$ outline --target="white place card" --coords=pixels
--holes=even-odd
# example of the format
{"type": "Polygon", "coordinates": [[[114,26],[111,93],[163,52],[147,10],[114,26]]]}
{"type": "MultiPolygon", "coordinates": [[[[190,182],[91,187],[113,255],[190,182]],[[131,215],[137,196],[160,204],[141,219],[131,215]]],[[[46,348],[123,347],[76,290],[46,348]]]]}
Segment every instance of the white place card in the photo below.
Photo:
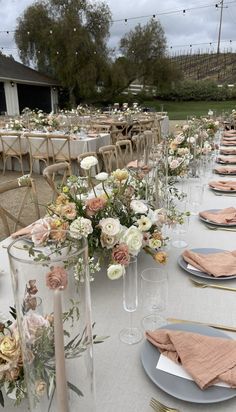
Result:
{"type": "MultiPolygon", "coordinates": [[[[193,381],[193,379],[185,370],[181,365],[177,364],[176,363],[165,356],[161,354],[158,361],[156,368],[156,369],[161,370],[170,374],[189,380],[193,381]]],[[[221,382],[218,383],[213,386],[218,386],[230,388],[228,384],[221,382]]]]}

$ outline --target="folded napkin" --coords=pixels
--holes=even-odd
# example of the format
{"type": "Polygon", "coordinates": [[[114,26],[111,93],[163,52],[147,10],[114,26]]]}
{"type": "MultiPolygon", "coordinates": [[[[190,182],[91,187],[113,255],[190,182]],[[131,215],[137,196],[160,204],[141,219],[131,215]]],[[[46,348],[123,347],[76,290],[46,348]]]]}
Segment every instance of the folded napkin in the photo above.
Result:
{"type": "Polygon", "coordinates": [[[236,190],[236,180],[225,180],[221,181],[212,181],[208,183],[211,188],[219,189],[224,191],[236,190]]]}
{"type": "Polygon", "coordinates": [[[236,172],[236,167],[230,167],[224,166],[226,167],[221,166],[223,167],[217,167],[214,169],[216,173],[221,174],[235,174],[236,172]]]}
{"type": "Polygon", "coordinates": [[[232,207],[230,207],[228,208],[222,209],[216,212],[206,211],[200,212],[199,215],[203,218],[215,223],[225,224],[225,225],[229,224],[234,223],[236,224],[236,208],[232,207]]]}
{"type": "Polygon", "coordinates": [[[223,137],[224,140],[231,140],[231,139],[235,140],[236,138],[236,134],[235,133],[233,134],[224,134],[223,137]]]}
{"type": "Polygon", "coordinates": [[[146,338],[165,356],[183,366],[186,371],[190,374],[196,383],[201,389],[205,389],[209,386],[214,384],[219,381],[227,383],[232,387],[236,387],[236,342],[233,340],[206,336],[195,333],[163,329],[152,331],[146,331],[146,338]]]}
{"type": "Polygon", "coordinates": [[[14,239],[18,238],[16,237],[25,236],[30,237],[32,228],[33,227],[33,223],[32,225],[30,225],[21,229],[20,229],[17,231],[11,234],[11,237],[14,239]]]}
{"type": "Polygon", "coordinates": [[[236,156],[236,149],[232,148],[221,148],[220,151],[221,154],[224,154],[226,155],[233,154],[231,155],[235,154],[236,156]]]}
{"type": "Polygon", "coordinates": [[[225,137],[232,137],[236,136],[236,130],[231,130],[229,131],[225,131],[223,135],[225,137]]]}
{"type": "Polygon", "coordinates": [[[235,164],[236,162],[236,157],[226,156],[218,156],[217,161],[228,164],[235,164]]]}
{"type": "Polygon", "coordinates": [[[185,261],[201,271],[215,277],[226,276],[231,276],[236,275],[236,250],[231,252],[229,251],[225,251],[217,253],[206,254],[198,253],[189,250],[185,250],[182,254],[182,256],[185,261]]]}
{"type": "Polygon", "coordinates": [[[227,146],[235,146],[236,144],[236,138],[234,139],[227,140],[223,139],[221,142],[221,144],[227,146]]]}

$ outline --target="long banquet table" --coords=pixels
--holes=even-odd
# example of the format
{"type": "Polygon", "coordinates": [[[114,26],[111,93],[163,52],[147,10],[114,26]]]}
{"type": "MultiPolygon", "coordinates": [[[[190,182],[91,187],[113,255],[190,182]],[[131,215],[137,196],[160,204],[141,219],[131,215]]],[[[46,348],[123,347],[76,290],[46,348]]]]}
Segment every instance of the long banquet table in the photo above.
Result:
{"type": "MultiPolygon", "coordinates": [[[[152,383],[143,370],[140,359],[140,352],[144,341],[134,346],[125,345],[119,341],[119,331],[128,324],[128,314],[122,309],[122,279],[111,281],[106,276],[105,270],[97,274],[92,285],[93,318],[96,323],[96,334],[110,337],[103,343],[95,346],[95,358],[97,393],[97,412],[152,412],[149,403],[151,397],[155,397],[169,406],[176,407],[182,412],[232,412],[236,407],[236,399],[212,404],[195,404],[181,401],[168,395],[152,383]]],[[[207,288],[203,289],[194,287],[189,279],[189,275],[178,267],[177,262],[181,249],[171,248],[169,252],[169,262],[167,266],[169,292],[167,316],[209,323],[215,323],[236,326],[236,295],[232,292],[207,288]]],[[[200,221],[197,216],[192,216],[188,233],[186,237],[190,247],[206,247],[219,248],[231,250],[235,248],[236,233],[232,232],[208,230],[200,221]]],[[[8,314],[8,308],[13,302],[6,246],[12,241],[9,237],[0,243],[0,269],[4,269],[4,273],[0,275],[0,313],[8,314]]],[[[235,204],[235,200],[229,197],[217,196],[206,188],[201,209],[224,208],[235,204]]],[[[138,269],[139,275],[145,267],[153,267],[157,264],[147,254],[140,254],[138,261],[138,269]]],[[[26,412],[26,402],[15,409],[8,399],[5,411],[10,412],[17,411],[26,412]]],[[[141,312],[140,307],[135,314],[135,324],[140,326],[141,312]]],[[[222,281],[221,284],[236,287],[236,280],[222,281]]],[[[236,334],[228,333],[236,340],[236,334]]]]}

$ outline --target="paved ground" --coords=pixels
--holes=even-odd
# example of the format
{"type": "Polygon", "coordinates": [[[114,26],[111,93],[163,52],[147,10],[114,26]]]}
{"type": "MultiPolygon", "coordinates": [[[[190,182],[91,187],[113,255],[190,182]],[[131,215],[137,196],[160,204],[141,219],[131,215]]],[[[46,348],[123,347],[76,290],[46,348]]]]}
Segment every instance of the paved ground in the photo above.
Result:
{"type": "MultiPolygon", "coordinates": [[[[45,206],[51,199],[51,189],[45,181],[42,175],[33,175],[37,187],[38,199],[40,206],[41,215],[43,216],[45,212],[45,206]]],[[[21,190],[13,190],[15,191],[8,192],[4,194],[0,194],[0,204],[5,208],[14,214],[16,214],[19,209],[21,195],[21,190]]],[[[25,211],[23,220],[24,220],[26,224],[29,224],[35,220],[35,213],[33,205],[29,197],[25,211]]],[[[4,176],[0,173],[0,184],[6,182],[10,180],[16,179],[22,174],[18,172],[7,172],[4,176]]],[[[179,121],[170,121],[170,131],[173,133],[175,125],[183,123],[179,121]]],[[[0,239],[4,237],[3,225],[0,219],[0,239]]]]}

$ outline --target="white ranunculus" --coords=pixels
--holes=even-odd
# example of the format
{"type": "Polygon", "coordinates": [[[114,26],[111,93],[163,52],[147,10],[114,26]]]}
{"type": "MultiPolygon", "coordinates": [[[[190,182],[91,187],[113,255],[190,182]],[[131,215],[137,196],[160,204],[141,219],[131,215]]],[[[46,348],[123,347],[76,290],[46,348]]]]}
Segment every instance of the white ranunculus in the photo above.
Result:
{"type": "Polygon", "coordinates": [[[138,200],[132,200],[130,204],[131,209],[135,212],[133,213],[138,213],[142,214],[147,212],[148,208],[142,201],[138,200]]]}
{"type": "Polygon", "coordinates": [[[129,251],[130,254],[134,256],[138,255],[139,252],[142,246],[143,235],[137,227],[133,226],[131,226],[124,234],[122,238],[122,241],[126,244],[127,244],[129,251]]]}
{"type": "Polygon", "coordinates": [[[80,239],[82,236],[89,237],[87,236],[93,232],[92,224],[90,220],[86,218],[80,217],[79,217],[71,223],[69,228],[71,237],[78,239],[80,239]]]}
{"type": "Polygon", "coordinates": [[[92,167],[97,165],[98,163],[98,159],[96,157],[92,156],[89,156],[85,157],[85,158],[81,160],[80,164],[82,169],[87,170],[88,170],[92,167]]]}
{"type": "Polygon", "coordinates": [[[108,267],[107,272],[108,278],[112,280],[118,279],[125,274],[125,269],[123,265],[119,264],[113,264],[108,267]]]}
{"type": "Polygon", "coordinates": [[[114,237],[115,236],[120,232],[121,227],[119,219],[109,218],[105,218],[100,220],[99,225],[101,228],[102,232],[108,236],[114,237]]]}
{"type": "Polygon", "coordinates": [[[104,181],[108,179],[108,173],[104,172],[102,172],[96,175],[95,176],[96,180],[100,181],[104,181]]]}
{"type": "Polygon", "coordinates": [[[147,231],[151,228],[152,224],[151,220],[146,216],[141,216],[141,218],[137,220],[138,225],[138,229],[142,232],[147,231]]]}

